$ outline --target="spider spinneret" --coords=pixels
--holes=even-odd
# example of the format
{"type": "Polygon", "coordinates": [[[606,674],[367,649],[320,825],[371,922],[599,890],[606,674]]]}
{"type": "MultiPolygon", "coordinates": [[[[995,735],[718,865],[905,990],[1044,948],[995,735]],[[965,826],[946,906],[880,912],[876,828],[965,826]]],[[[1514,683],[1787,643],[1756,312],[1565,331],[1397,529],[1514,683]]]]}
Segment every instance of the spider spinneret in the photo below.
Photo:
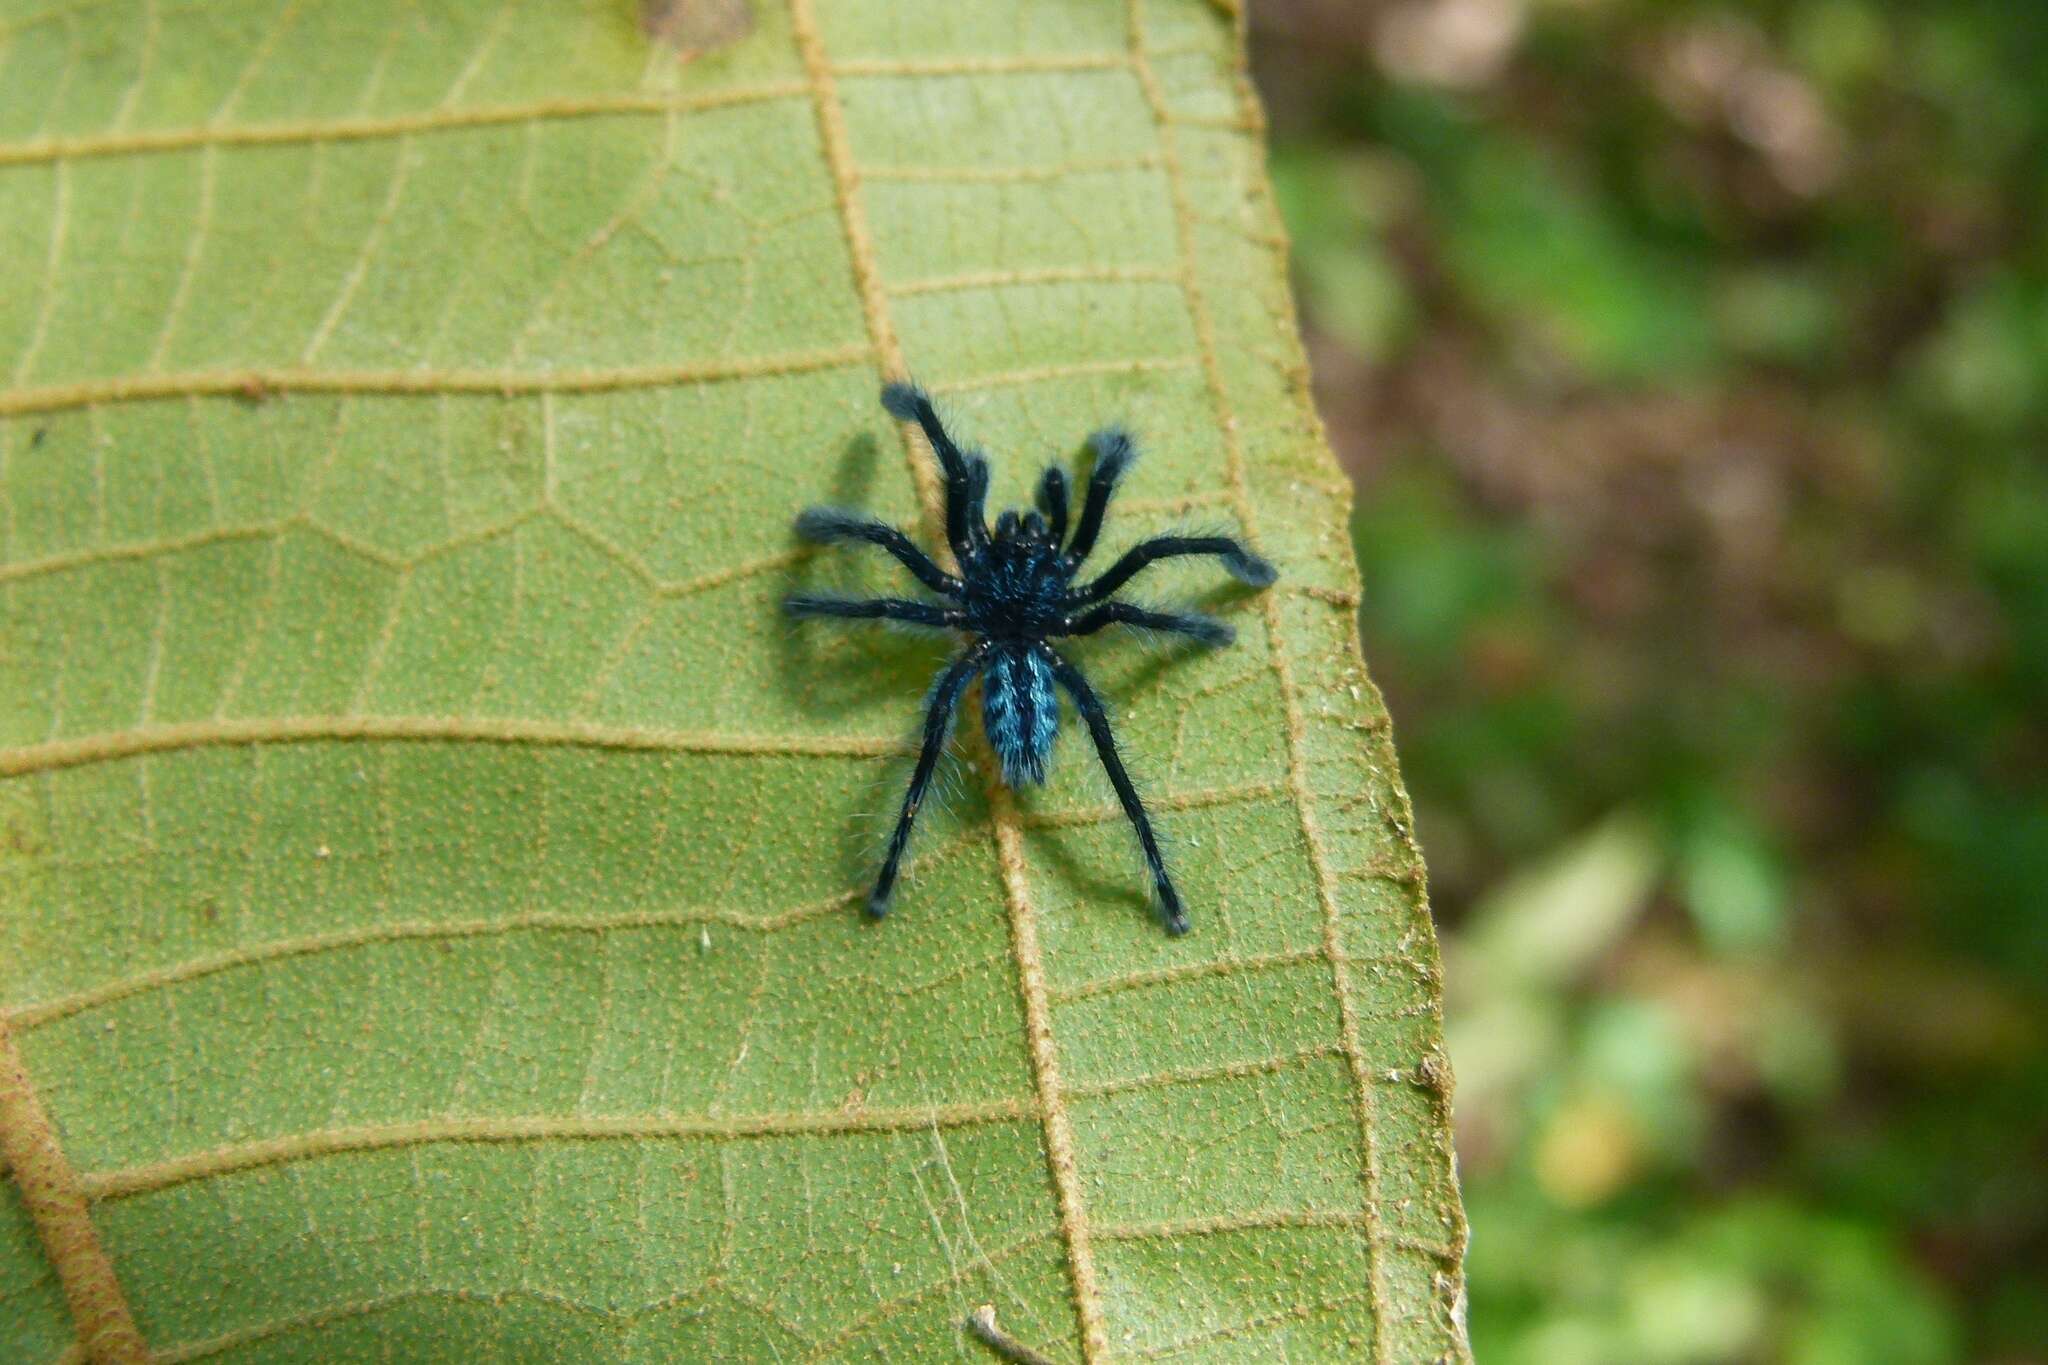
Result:
{"type": "Polygon", "coordinates": [[[963,633],[969,642],[939,675],[929,694],[919,757],[877,880],[865,906],[870,917],[885,916],[913,825],[948,737],[954,708],[974,676],[983,678],[982,721],[1005,783],[1014,788],[1044,781],[1061,717],[1056,690],[1065,690],[1087,728],[1123,809],[1136,832],[1168,933],[1184,934],[1190,926],[1146,810],[1121,760],[1105,707],[1078,668],[1048,643],[1052,638],[1092,634],[1113,625],[1181,635],[1211,646],[1229,645],[1235,632],[1213,616],[1148,609],[1112,597],[1123,585],[1155,561],[1180,556],[1215,556],[1234,577],[1258,589],[1276,578],[1274,567],[1230,537],[1165,535],[1142,541],[1091,581],[1076,584],[1076,575],[1096,544],[1115,487],[1136,456],[1128,433],[1108,427],[1089,437],[1097,457],[1069,540],[1069,488],[1064,470],[1050,465],[1039,482],[1035,510],[1002,512],[991,531],[984,517],[990,465],[979,451],[963,452],[944,429],[927,393],[911,384],[892,383],[882,390],[882,404],[896,419],[917,422],[933,449],[945,481],[946,534],[960,573],[947,573],[896,528],[861,514],[830,508],[809,508],[796,519],[796,532],[813,542],[855,541],[881,547],[941,599],[853,598],[800,594],[786,599],[792,616],[889,621],[963,633]]]}

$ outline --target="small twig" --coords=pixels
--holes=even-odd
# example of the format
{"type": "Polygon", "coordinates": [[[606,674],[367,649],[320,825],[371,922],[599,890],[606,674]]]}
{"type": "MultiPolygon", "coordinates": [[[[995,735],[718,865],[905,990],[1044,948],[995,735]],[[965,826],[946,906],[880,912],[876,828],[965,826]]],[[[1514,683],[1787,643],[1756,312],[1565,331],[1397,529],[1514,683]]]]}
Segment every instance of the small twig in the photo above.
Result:
{"type": "Polygon", "coordinates": [[[1000,1357],[1017,1365],[1053,1365],[1050,1358],[1016,1340],[1000,1330],[996,1324],[995,1311],[993,1304],[983,1304],[972,1311],[967,1317],[966,1326],[971,1333],[1000,1357]]]}

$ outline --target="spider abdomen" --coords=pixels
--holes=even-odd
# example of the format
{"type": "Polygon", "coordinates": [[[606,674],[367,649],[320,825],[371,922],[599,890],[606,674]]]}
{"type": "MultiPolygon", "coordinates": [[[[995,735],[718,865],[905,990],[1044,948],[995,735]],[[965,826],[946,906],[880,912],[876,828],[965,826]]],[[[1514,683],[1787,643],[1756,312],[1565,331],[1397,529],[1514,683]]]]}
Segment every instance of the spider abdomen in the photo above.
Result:
{"type": "Polygon", "coordinates": [[[999,760],[1004,780],[1012,788],[1043,783],[1060,720],[1051,664],[1042,650],[1021,643],[999,646],[991,655],[982,677],[982,713],[985,733],[999,760]]]}

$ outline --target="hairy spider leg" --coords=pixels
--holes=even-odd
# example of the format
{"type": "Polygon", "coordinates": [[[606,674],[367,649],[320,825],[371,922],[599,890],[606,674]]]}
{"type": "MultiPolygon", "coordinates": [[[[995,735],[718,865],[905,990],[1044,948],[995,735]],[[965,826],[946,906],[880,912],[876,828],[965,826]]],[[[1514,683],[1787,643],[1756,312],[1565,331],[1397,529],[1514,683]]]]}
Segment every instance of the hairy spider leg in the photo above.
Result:
{"type": "Polygon", "coordinates": [[[928,587],[941,594],[957,597],[964,587],[959,579],[946,573],[900,531],[878,520],[835,508],[815,507],[800,513],[795,524],[798,534],[807,540],[821,544],[843,541],[865,542],[883,549],[928,587]]]}
{"type": "Polygon", "coordinates": [[[1048,536],[1055,547],[1061,545],[1066,538],[1069,513],[1069,489],[1065,471],[1055,464],[1043,472],[1035,503],[1048,519],[1048,536]]]}
{"type": "Polygon", "coordinates": [[[1088,440],[1096,454],[1078,524],[1063,561],[1069,572],[1080,565],[1093,550],[1109,503],[1119,480],[1135,458],[1135,449],[1129,434],[1119,427],[1109,427],[1092,434],[1088,440]]]}
{"type": "Polygon", "coordinates": [[[966,500],[963,517],[972,534],[978,534],[984,546],[988,537],[986,513],[986,501],[990,483],[990,462],[981,450],[972,450],[967,453],[967,471],[966,500]]]}
{"type": "Polygon", "coordinates": [[[1195,537],[1164,535],[1144,541],[1131,548],[1101,575],[1070,595],[1070,600],[1077,604],[1099,601],[1112,594],[1149,565],[1163,559],[1185,556],[1216,556],[1233,576],[1256,589],[1271,586],[1277,575],[1272,565],[1230,537],[1195,537]]]}
{"type": "Polygon", "coordinates": [[[1119,601],[1110,601],[1096,606],[1077,617],[1069,617],[1062,624],[1061,634],[1070,635],[1092,634],[1110,625],[1129,625],[1145,629],[1185,635],[1215,646],[1227,646],[1235,640],[1235,628],[1212,617],[1194,613],[1162,612],[1119,601]]]}
{"type": "Polygon", "coordinates": [[[1166,930],[1175,936],[1187,933],[1190,925],[1166,868],[1159,844],[1141,799],[1122,762],[1106,710],[1079,670],[1056,651],[1046,650],[1055,678],[1071,697],[1091,735],[1099,757],[1125,813],[1134,828],[1157,895],[1166,930]]]}
{"type": "Polygon", "coordinates": [[[790,616],[799,618],[818,617],[883,620],[934,628],[965,628],[967,620],[965,611],[915,600],[886,598],[856,599],[814,594],[797,594],[784,599],[784,610],[790,616]]]}
{"type": "Polygon", "coordinates": [[[920,426],[932,448],[946,482],[946,534],[956,556],[964,562],[978,555],[990,538],[982,512],[989,480],[988,462],[980,453],[964,454],[944,428],[926,390],[900,381],[884,386],[880,399],[886,410],[899,421],[915,421],[920,426]]]}
{"type": "Polygon", "coordinates": [[[955,706],[967,684],[983,664],[991,646],[980,641],[956,658],[939,676],[930,693],[919,757],[876,883],[866,903],[866,914],[878,919],[886,915],[909,836],[947,738],[955,706]]]}

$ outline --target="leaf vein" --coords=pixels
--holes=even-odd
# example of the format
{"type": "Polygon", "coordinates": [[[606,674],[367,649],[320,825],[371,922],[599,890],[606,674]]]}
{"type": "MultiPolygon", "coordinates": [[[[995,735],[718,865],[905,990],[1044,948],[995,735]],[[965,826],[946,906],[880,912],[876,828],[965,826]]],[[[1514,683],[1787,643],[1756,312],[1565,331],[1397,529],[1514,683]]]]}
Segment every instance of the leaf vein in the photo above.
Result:
{"type": "Polygon", "coordinates": [[[236,126],[218,124],[32,140],[0,147],[0,167],[218,147],[230,148],[365,141],[518,124],[615,116],[693,112],[804,97],[807,87],[793,82],[777,82],[684,96],[641,94],[543,100],[520,104],[431,109],[402,115],[236,126]]]}
{"type": "Polygon", "coordinates": [[[431,716],[309,715],[171,723],[0,749],[0,778],[119,760],[145,755],[218,747],[249,747],[341,741],[468,742],[541,748],[554,747],[753,756],[873,758],[908,754],[912,749],[903,739],[829,736],[804,737],[701,732],[508,718],[431,716]]]}
{"type": "Polygon", "coordinates": [[[909,1108],[871,1108],[816,1112],[773,1112],[728,1116],[688,1115],[572,1116],[551,1115],[450,1118],[318,1130],[230,1145],[135,1166],[79,1175],[79,1185],[87,1200],[105,1202],[156,1192],[176,1185],[322,1158],[451,1143],[525,1144],[543,1142],[635,1140],[728,1140],[922,1131],[1024,1121],[1034,1117],[1031,1102],[1021,1098],[909,1108]]]}
{"type": "Polygon", "coordinates": [[[869,346],[855,345],[732,360],[584,369],[436,369],[431,367],[385,370],[251,369],[127,375],[0,392],[0,416],[71,410],[103,404],[194,397],[246,399],[251,392],[434,397],[467,394],[510,397],[556,393],[598,393],[641,388],[671,387],[853,367],[872,359],[869,346]]]}
{"type": "MultiPolygon", "coordinates": [[[[1352,1077],[1363,1158],[1361,1178],[1369,1253],[1369,1280],[1375,1365],[1391,1365],[1391,1309],[1385,1275],[1384,1231],[1379,1222],[1380,1187],[1375,1098],[1366,1068],[1341,940],[1341,912],[1314,812],[1303,747],[1304,722],[1276,596],[1267,593],[1261,600],[1268,634],[1268,652],[1282,698],[1287,724],[1288,780],[1324,911],[1323,939],[1339,1014],[1341,1043],[1352,1077]]],[[[1258,539],[1239,429],[1225,383],[1212,313],[1197,273],[1197,248],[1193,222],[1193,205],[1179,151],[1175,119],[1146,49],[1143,0],[1127,0],[1129,39],[1139,84],[1156,122],[1175,217],[1184,292],[1197,339],[1201,368],[1225,442],[1226,472],[1241,522],[1255,544],[1258,539]]]]}
{"type": "Polygon", "coordinates": [[[101,1362],[143,1362],[149,1360],[149,1350],[134,1322],[121,1285],[91,1219],[84,1184],[63,1149],[15,1043],[9,1018],[0,1014],[0,1160],[17,1189],[61,1287],[86,1355],[101,1362]]]}
{"type": "MultiPolygon", "coordinates": [[[[1020,819],[1008,789],[998,780],[985,751],[978,754],[990,805],[990,819],[1005,893],[1046,1156],[1065,1245],[1083,1357],[1092,1362],[1108,1354],[1102,1302],[1079,1184],[1072,1131],[1059,1080],[1058,1059],[1035,914],[1025,880],[1020,819]]],[[[907,375],[909,367],[891,318],[863,205],[843,109],[810,0],[788,0],[792,30],[813,98],[826,165],[832,179],[852,264],[853,281],[877,358],[889,375],[907,375]]],[[[922,458],[908,425],[899,423],[899,432],[927,523],[935,532],[944,522],[937,476],[922,458]]]]}

